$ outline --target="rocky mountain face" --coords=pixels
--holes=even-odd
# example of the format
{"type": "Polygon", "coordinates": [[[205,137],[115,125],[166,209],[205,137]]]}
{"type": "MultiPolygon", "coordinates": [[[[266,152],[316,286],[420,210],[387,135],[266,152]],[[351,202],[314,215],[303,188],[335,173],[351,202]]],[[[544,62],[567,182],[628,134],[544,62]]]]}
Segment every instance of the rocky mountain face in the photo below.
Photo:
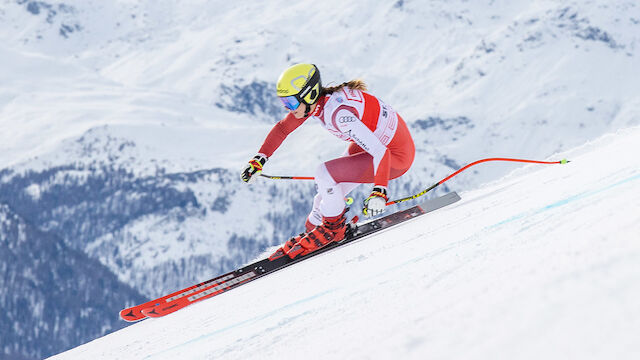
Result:
{"type": "MultiPolygon", "coordinates": [[[[411,128],[417,151],[416,161],[407,175],[390,183],[391,198],[409,195],[425,188],[471,161],[494,156],[545,158],[615,129],[640,123],[640,90],[634,76],[638,66],[640,13],[634,1],[543,2],[517,1],[419,1],[371,2],[366,6],[346,6],[339,0],[319,2],[311,13],[303,2],[256,2],[240,7],[228,1],[174,1],[8,0],[0,7],[0,211],[2,231],[0,299],[0,358],[37,358],[63,350],[125,325],[116,319],[119,308],[200,281],[243,264],[300,231],[315,191],[313,182],[266,181],[247,187],[238,179],[239,168],[254,155],[272,124],[284,114],[272,90],[280,70],[295,62],[313,62],[320,66],[326,86],[362,76],[373,93],[400,112],[411,128]],[[290,13],[304,14],[291,22],[290,13]]],[[[264,169],[272,175],[312,175],[318,163],[340,155],[343,145],[306,122],[281,147],[264,169]]],[[[457,192],[500,178],[514,167],[496,164],[467,171],[454,181],[457,192]]],[[[354,193],[353,216],[370,189],[365,185],[354,193]]]]}
{"type": "Polygon", "coordinates": [[[4,359],[16,359],[39,358],[56,353],[123,327],[123,323],[116,316],[123,304],[143,301],[145,297],[135,290],[119,281],[113,273],[98,261],[66,245],[62,239],[51,232],[43,231],[21,216],[5,203],[0,202],[0,294],[2,308],[0,315],[0,334],[4,359]]]}

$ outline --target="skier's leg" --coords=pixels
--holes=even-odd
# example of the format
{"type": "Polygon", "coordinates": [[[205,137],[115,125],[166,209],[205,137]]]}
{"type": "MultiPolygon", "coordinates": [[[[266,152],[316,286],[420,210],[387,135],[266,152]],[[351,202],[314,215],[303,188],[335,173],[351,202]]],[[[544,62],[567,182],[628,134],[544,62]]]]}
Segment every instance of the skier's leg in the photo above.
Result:
{"type": "Polygon", "coordinates": [[[322,215],[320,211],[320,206],[322,199],[321,193],[317,193],[314,198],[313,203],[312,209],[306,221],[305,226],[306,232],[310,231],[314,227],[322,223],[322,215]]]}
{"type": "MultiPolygon", "coordinates": [[[[320,210],[320,205],[322,200],[322,196],[318,188],[318,192],[315,196],[313,202],[312,209],[308,216],[306,220],[305,227],[306,231],[308,232],[314,228],[314,227],[322,224],[322,214],[320,210]]],[[[354,143],[350,143],[345,149],[342,155],[344,157],[351,155],[358,152],[363,152],[364,150],[354,143]]],[[[360,184],[354,183],[342,183],[337,185],[339,185],[344,196],[350,193],[353,189],[360,184]]],[[[326,173],[323,169],[321,176],[327,177],[326,173]]],[[[317,172],[321,172],[319,167],[317,172]]]]}
{"type": "Polygon", "coordinates": [[[344,196],[342,187],[337,184],[327,169],[326,164],[321,164],[316,171],[315,180],[318,187],[318,194],[320,195],[321,199],[319,206],[319,210],[323,217],[334,217],[339,215],[345,210],[344,196]]]}
{"type": "MultiPolygon", "coordinates": [[[[343,186],[335,182],[325,165],[321,163],[316,172],[315,179],[318,189],[318,194],[313,202],[320,199],[318,206],[314,206],[315,212],[321,214],[321,223],[316,226],[303,237],[299,242],[288,249],[285,249],[288,256],[292,258],[312,252],[328,244],[333,241],[339,241],[343,239],[347,227],[345,213],[344,191],[353,189],[353,184],[346,184],[343,186]]],[[[315,220],[314,210],[308,220],[315,220]]]]}
{"type": "MultiPolygon", "coordinates": [[[[344,154],[349,154],[327,162],[319,166],[316,172],[315,178],[318,189],[318,193],[314,199],[314,205],[311,213],[308,218],[308,225],[316,225],[314,229],[310,231],[299,241],[299,246],[292,246],[287,253],[291,258],[311,252],[333,241],[338,241],[342,239],[346,230],[345,206],[344,197],[361,183],[373,183],[374,177],[373,157],[355,143],[351,143],[344,154]]],[[[406,130],[408,140],[403,137],[403,131],[399,130],[398,141],[390,143],[391,156],[391,166],[389,175],[391,179],[397,178],[406,172],[410,166],[414,155],[414,147],[405,125],[402,130],[406,130]]]]}

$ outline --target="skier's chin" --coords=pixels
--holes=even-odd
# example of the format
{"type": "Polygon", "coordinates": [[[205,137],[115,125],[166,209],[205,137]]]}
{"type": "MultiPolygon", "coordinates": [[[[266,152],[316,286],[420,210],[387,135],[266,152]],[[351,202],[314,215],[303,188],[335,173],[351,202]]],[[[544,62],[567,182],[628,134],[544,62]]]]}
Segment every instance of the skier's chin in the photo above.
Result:
{"type": "Polygon", "coordinates": [[[301,105],[299,108],[294,111],[291,111],[291,113],[296,119],[300,119],[304,117],[304,110],[300,111],[302,107],[301,105]]]}

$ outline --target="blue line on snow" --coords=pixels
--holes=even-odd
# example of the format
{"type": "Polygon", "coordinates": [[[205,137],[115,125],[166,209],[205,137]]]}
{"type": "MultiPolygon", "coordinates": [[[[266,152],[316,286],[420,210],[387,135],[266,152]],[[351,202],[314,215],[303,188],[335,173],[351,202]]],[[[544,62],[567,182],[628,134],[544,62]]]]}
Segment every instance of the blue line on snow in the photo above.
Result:
{"type": "Polygon", "coordinates": [[[536,210],[524,212],[489,226],[485,229],[491,229],[529,216],[538,214],[548,210],[556,208],[570,203],[579,200],[601,193],[632,181],[640,179],[640,174],[635,175],[615,183],[595,190],[588,191],[565,198],[536,210]]]}
{"type": "MultiPolygon", "coordinates": [[[[526,212],[516,215],[492,225],[485,227],[484,230],[488,230],[526,217],[538,214],[551,209],[565,205],[569,203],[589,197],[614,188],[632,181],[640,179],[640,174],[638,174],[602,188],[581,193],[555,202],[533,211],[526,212]]],[[[420,255],[393,266],[377,273],[363,280],[368,280],[388,272],[406,267],[406,266],[432,257],[435,255],[433,251],[428,253],[420,255]]],[[[461,244],[467,242],[471,239],[476,238],[473,235],[472,237],[464,239],[448,245],[446,248],[438,250],[435,253],[440,253],[451,250],[453,248],[457,247],[461,244]]]]}
{"type": "MultiPolygon", "coordinates": [[[[190,340],[186,342],[148,356],[144,359],[150,359],[156,356],[172,351],[215,335],[247,324],[265,319],[291,307],[305,303],[324,296],[341,289],[337,287],[316,294],[289,304],[283,306],[264,314],[247,319],[190,340]]],[[[568,204],[572,202],[586,198],[617,187],[626,183],[640,179],[640,173],[613,184],[597,189],[577,194],[555,202],[533,211],[525,212],[514,216],[487,227],[484,229],[492,229],[501,225],[533,215],[568,204]]],[[[421,255],[378,273],[378,275],[397,269],[424,259],[427,255],[421,255]]],[[[369,279],[376,277],[370,275],[369,279]]]]}
{"type": "Polygon", "coordinates": [[[322,297],[339,289],[340,288],[332,288],[297,301],[290,303],[266,313],[233,324],[198,337],[164,350],[147,356],[143,359],[150,359],[158,355],[166,353],[180,348],[187,345],[197,342],[215,335],[244,325],[250,323],[262,320],[278,313],[283,310],[292,308],[293,307],[313,300],[322,297]]]}

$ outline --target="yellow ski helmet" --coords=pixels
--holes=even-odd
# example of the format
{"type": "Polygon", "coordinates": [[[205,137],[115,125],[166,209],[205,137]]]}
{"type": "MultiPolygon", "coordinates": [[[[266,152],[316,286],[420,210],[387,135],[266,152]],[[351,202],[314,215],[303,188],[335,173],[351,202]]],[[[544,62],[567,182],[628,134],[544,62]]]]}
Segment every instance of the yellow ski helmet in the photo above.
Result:
{"type": "Polygon", "coordinates": [[[303,64],[295,64],[283,71],[277,82],[277,95],[286,107],[290,110],[296,110],[302,102],[306,105],[306,109],[305,116],[307,116],[310,110],[310,106],[314,104],[319,100],[322,87],[320,75],[318,68],[312,64],[303,64]]]}

